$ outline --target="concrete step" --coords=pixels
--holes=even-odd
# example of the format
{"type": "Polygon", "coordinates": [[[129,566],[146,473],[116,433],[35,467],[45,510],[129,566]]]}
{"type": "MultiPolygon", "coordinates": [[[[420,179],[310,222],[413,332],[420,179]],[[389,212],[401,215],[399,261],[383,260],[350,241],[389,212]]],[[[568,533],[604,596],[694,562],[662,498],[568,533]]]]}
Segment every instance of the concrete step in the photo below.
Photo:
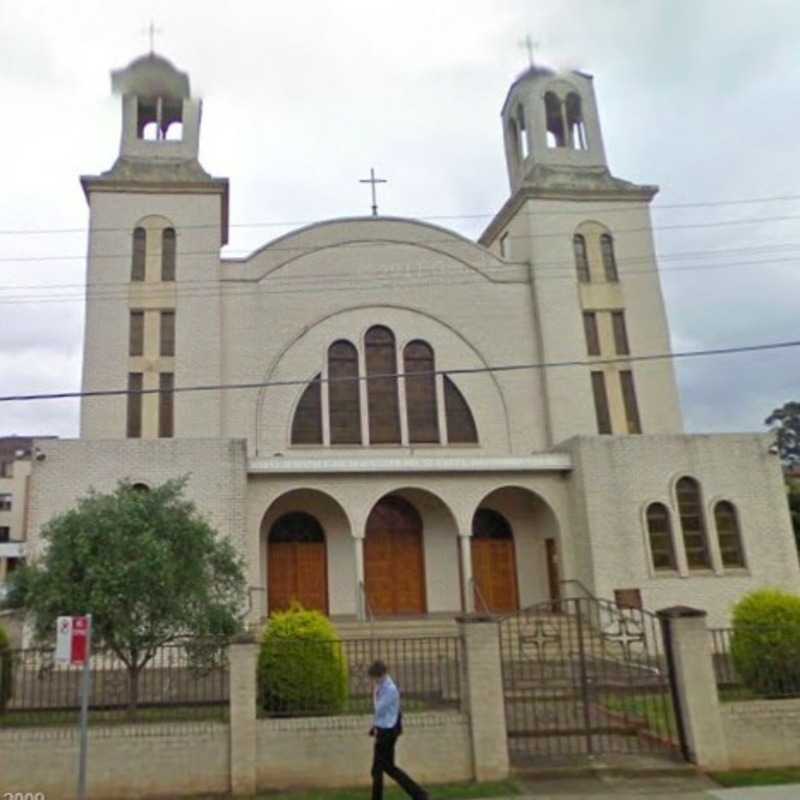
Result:
{"type": "Polygon", "coordinates": [[[377,619],[373,621],[362,622],[349,620],[333,622],[342,639],[372,639],[376,638],[391,639],[412,639],[450,637],[458,635],[459,630],[455,618],[433,618],[409,619],[377,619]]]}

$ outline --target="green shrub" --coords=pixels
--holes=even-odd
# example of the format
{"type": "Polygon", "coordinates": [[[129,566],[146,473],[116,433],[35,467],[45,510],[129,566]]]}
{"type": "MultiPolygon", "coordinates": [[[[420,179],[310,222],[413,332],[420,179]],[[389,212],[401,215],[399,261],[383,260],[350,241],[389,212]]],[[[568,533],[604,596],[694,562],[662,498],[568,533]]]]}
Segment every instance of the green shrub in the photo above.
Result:
{"type": "Polygon", "coordinates": [[[5,712],[12,693],[13,682],[12,677],[12,656],[9,637],[4,628],[0,625],[0,714],[5,712]]]}
{"type": "Polygon", "coordinates": [[[334,627],[324,615],[316,611],[305,610],[296,603],[290,610],[273,614],[263,634],[258,661],[258,685],[260,706],[268,713],[289,715],[312,714],[337,714],[344,709],[348,692],[348,672],[346,659],[334,627]]]}
{"type": "Polygon", "coordinates": [[[734,608],[731,652],[735,668],[744,685],[757,693],[768,697],[800,694],[800,596],[773,589],[764,589],[752,593],[743,598],[734,608]]]}

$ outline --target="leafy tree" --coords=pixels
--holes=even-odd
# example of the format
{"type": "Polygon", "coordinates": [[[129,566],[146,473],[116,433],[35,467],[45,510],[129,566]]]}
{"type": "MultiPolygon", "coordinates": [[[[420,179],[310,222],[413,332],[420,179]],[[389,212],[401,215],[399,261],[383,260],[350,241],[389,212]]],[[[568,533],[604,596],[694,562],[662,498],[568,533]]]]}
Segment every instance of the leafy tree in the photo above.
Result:
{"type": "Polygon", "coordinates": [[[44,553],[30,565],[14,572],[8,604],[23,608],[32,619],[37,640],[51,640],[58,615],[93,614],[93,643],[114,653],[128,670],[128,707],[132,714],[137,706],[139,674],[162,646],[190,637],[205,644],[197,649],[202,658],[208,658],[209,646],[219,647],[242,628],[246,597],[243,561],[229,541],[221,538],[183,494],[187,478],[172,480],[150,490],[121,481],[114,492],[105,495],[92,490],[72,509],[52,519],[43,529],[44,553]]]}
{"type": "Polygon", "coordinates": [[[776,433],[776,442],[779,449],[779,453],[785,468],[790,468],[800,466],[800,401],[789,401],[779,408],[775,409],[765,421],[766,425],[771,426],[776,433]]]}

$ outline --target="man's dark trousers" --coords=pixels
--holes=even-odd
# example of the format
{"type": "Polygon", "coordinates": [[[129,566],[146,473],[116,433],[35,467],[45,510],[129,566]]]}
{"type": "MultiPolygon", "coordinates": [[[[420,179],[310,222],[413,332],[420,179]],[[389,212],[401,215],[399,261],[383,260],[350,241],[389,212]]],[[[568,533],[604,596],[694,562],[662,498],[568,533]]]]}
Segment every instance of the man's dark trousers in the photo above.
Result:
{"type": "Polygon", "coordinates": [[[383,774],[385,773],[395,781],[408,795],[416,800],[424,800],[427,796],[424,790],[394,763],[395,753],[395,746],[399,733],[394,729],[375,728],[374,758],[372,768],[372,800],[382,800],[383,794],[383,774]]]}

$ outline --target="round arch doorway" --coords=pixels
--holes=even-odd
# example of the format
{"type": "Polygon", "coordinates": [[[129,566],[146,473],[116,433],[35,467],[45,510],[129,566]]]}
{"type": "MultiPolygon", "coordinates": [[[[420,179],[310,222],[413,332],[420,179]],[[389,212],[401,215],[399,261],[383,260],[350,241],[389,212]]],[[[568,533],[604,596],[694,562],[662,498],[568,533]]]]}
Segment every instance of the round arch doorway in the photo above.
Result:
{"type": "Polygon", "coordinates": [[[471,542],[473,574],[476,589],[475,608],[496,612],[512,612],[519,609],[519,598],[514,540],[510,524],[502,514],[491,509],[481,508],[474,515],[471,542]]]}
{"type": "Polygon", "coordinates": [[[287,610],[294,601],[306,608],[328,613],[327,556],[325,535],[322,527],[315,517],[305,512],[290,512],[278,518],[271,527],[268,538],[268,607],[270,612],[287,610]]]}
{"type": "Polygon", "coordinates": [[[422,517],[410,502],[396,495],[390,495],[381,499],[373,508],[367,520],[364,548],[365,576],[365,588],[370,611],[377,616],[387,616],[420,615],[426,612],[422,517]]]}

